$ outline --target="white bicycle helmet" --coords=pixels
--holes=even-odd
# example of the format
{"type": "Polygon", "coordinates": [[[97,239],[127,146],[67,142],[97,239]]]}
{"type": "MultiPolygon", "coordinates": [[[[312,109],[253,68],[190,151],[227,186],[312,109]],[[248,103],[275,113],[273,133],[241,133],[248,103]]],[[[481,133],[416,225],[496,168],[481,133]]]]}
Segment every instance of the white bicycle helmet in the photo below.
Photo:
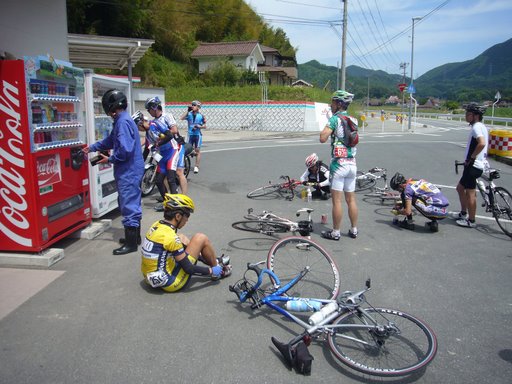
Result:
{"type": "Polygon", "coordinates": [[[312,154],[308,156],[305,160],[305,164],[307,168],[311,168],[313,166],[317,163],[319,159],[316,153],[312,153],[312,154]]]}
{"type": "Polygon", "coordinates": [[[352,94],[344,90],[338,90],[333,93],[331,98],[334,100],[339,101],[346,103],[351,103],[353,100],[354,94],[352,94]]]}

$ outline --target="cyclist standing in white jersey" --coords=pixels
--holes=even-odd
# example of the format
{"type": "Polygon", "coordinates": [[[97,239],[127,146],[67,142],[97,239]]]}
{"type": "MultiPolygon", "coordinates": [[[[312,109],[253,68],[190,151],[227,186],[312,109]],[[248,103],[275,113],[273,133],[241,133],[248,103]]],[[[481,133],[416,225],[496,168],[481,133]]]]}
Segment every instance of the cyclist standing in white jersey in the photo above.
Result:
{"type": "Polygon", "coordinates": [[[466,149],[464,169],[463,174],[456,188],[460,199],[461,210],[458,216],[457,225],[464,227],[472,228],[476,227],[475,219],[476,215],[476,181],[482,174],[487,164],[488,131],[487,128],[482,122],[483,116],[487,108],[472,102],[464,106],[466,113],[465,117],[471,128],[466,149]]]}

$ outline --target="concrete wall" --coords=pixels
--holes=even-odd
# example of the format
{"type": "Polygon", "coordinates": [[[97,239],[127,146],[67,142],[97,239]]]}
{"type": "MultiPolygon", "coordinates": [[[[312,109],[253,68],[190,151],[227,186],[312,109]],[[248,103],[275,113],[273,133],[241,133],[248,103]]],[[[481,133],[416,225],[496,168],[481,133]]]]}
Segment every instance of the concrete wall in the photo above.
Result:
{"type": "Polygon", "coordinates": [[[133,87],[132,90],[133,102],[134,108],[133,110],[134,112],[138,110],[142,111],[146,116],[150,118],[150,117],[145,108],[145,101],[149,98],[153,97],[158,96],[162,102],[162,105],[165,105],[165,90],[162,88],[147,88],[133,87]]]}
{"type": "Polygon", "coordinates": [[[49,54],[57,59],[69,61],[67,34],[66,0],[12,0],[10,1],[1,1],[0,12],[0,51],[6,51],[21,59],[24,55],[31,56],[49,54]]]}
{"type": "MultiPolygon", "coordinates": [[[[324,103],[302,102],[273,102],[266,104],[251,102],[239,102],[213,103],[203,102],[201,110],[206,119],[208,129],[248,130],[267,131],[321,131],[327,122],[326,114],[329,107],[324,103]]],[[[188,103],[166,103],[165,113],[172,113],[178,123],[179,129],[186,129],[186,122],[178,120],[187,109],[188,103]]]]}

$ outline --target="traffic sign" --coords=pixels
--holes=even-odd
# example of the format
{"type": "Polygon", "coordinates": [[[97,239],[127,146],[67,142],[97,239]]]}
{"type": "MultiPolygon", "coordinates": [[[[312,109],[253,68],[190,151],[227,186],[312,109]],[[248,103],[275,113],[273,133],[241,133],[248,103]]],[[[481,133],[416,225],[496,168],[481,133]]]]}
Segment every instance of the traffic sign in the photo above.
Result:
{"type": "Polygon", "coordinates": [[[413,84],[412,84],[408,86],[407,91],[408,93],[412,94],[416,93],[416,90],[413,84]]]}
{"type": "Polygon", "coordinates": [[[495,96],[496,101],[497,100],[500,100],[501,99],[501,95],[499,91],[498,91],[495,96]]]}
{"type": "Polygon", "coordinates": [[[403,92],[407,86],[408,85],[404,83],[400,83],[399,85],[398,83],[398,87],[401,93],[402,92],[403,92]]]}

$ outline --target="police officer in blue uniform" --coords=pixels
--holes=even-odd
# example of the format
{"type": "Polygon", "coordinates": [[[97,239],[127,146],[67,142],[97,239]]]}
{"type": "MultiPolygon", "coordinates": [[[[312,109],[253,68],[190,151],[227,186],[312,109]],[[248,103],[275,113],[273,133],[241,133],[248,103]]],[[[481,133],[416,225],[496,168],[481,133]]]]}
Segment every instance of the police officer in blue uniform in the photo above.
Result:
{"type": "Polygon", "coordinates": [[[114,119],[113,128],[109,136],[104,139],[84,148],[84,153],[99,151],[112,150],[110,156],[106,156],[100,153],[102,158],[98,163],[111,163],[114,167],[114,176],[117,184],[119,208],[123,217],[122,222],[125,232],[125,238],[121,247],[113,250],[113,255],[121,255],[137,251],[140,240],[140,224],[142,216],[141,197],[141,183],[144,170],[144,166],[138,130],[133,120],[126,110],[127,106],[127,98],[121,91],[114,89],[106,91],[102,98],[102,105],[106,114],[114,119]]]}

